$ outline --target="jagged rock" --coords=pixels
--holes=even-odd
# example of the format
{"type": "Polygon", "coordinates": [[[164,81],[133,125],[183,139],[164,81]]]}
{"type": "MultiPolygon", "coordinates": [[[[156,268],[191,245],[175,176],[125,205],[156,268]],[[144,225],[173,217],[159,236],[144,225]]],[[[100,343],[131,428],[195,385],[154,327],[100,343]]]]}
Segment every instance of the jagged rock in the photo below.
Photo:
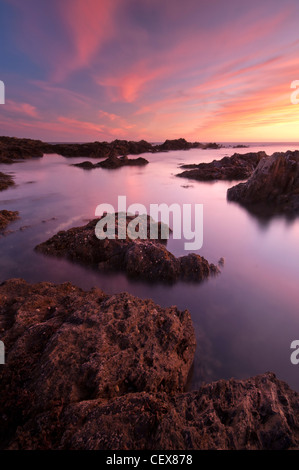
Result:
{"type": "MultiPolygon", "coordinates": [[[[147,228],[146,239],[133,240],[127,235],[125,239],[118,239],[118,214],[115,214],[116,230],[116,238],[100,240],[95,235],[96,226],[99,219],[95,219],[82,227],[72,228],[66,231],[60,232],[35,248],[39,252],[48,255],[67,258],[75,262],[79,262],[105,270],[110,269],[124,271],[130,277],[156,282],[158,281],[175,282],[179,280],[186,280],[201,281],[219,272],[219,269],[204,258],[196,254],[191,254],[177,258],[166,249],[161,238],[156,240],[150,239],[150,223],[151,219],[148,215],[146,221],[147,228]]],[[[136,217],[127,215],[126,227],[136,217]]],[[[159,222],[158,227],[161,236],[161,226],[159,222]]]]}
{"type": "Polygon", "coordinates": [[[0,191],[2,191],[15,184],[13,178],[9,175],[5,174],[1,172],[0,173],[0,191]]]}
{"type": "MultiPolygon", "coordinates": [[[[49,283],[29,284],[22,280],[8,280],[0,286],[0,332],[6,351],[6,365],[0,367],[1,392],[0,397],[0,447],[5,447],[19,426],[26,426],[26,422],[48,413],[53,417],[57,411],[72,403],[86,403],[90,400],[109,400],[114,397],[141,392],[164,392],[170,395],[183,391],[194,356],[195,338],[189,311],[179,311],[176,307],[162,308],[150,300],[142,300],[128,294],[107,295],[97,288],[86,292],[68,283],[59,286],[49,283]]],[[[52,423],[42,431],[43,438],[55,428],[57,424],[52,423]]]]}
{"type": "Polygon", "coordinates": [[[220,160],[215,160],[209,163],[204,163],[187,165],[183,165],[180,167],[188,170],[176,175],[178,176],[202,181],[217,180],[234,180],[247,179],[253,172],[262,158],[268,157],[264,151],[254,153],[239,154],[235,153],[232,157],[225,157],[220,160]]]}
{"type": "Polygon", "coordinates": [[[275,450],[299,449],[299,415],[298,394],[276,378],[274,374],[268,373],[246,380],[222,380],[203,386],[197,391],[177,395],[171,398],[164,393],[134,393],[108,401],[96,399],[57,407],[40,414],[19,427],[14,438],[5,447],[11,449],[116,450],[275,450]]]}
{"type": "Polygon", "coordinates": [[[0,228],[1,230],[5,228],[10,223],[16,220],[19,216],[19,212],[17,211],[0,210],[0,228]]]}
{"type": "Polygon", "coordinates": [[[270,213],[274,214],[278,213],[293,214],[299,214],[299,151],[289,152],[283,153],[276,152],[270,157],[261,160],[255,171],[246,183],[241,183],[229,189],[227,193],[228,200],[236,201],[252,210],[266,209],[270,213]]]}

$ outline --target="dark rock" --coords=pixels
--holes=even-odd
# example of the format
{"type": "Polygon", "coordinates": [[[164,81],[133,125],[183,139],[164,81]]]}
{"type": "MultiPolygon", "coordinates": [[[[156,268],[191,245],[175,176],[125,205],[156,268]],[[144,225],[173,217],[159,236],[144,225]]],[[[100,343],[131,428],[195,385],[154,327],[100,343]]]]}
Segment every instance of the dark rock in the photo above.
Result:
{"type": "Polygon", "coordinates": [[[0,173],[0,191],[2,191],[15,184],[13,178],[9,175],[5,174],[1,172],[0,173]]]}
{"type": "Polygon", "coordinates": [[[283,153],[276,152],[270,157],[261,160],[255,171],[246,183],[239,184],[229,189],[227,193],[228,200],[236,201],[254,211],[260,208],[265,208],[273,214],[281,213],[288,214],[299,214],[299,151],[289,152],[283,153]]]}
{"type": "Polygon", "coordinates": [[[0,163],[12,163],[16,161],[24,160],[36,157],[42,157],[43,155],[49,147],[49,145],[42,142],[43,141],[28,139],[20,139],[12,137],[0,137],[0,163]]]}
{"type": "MultiPolygon", "coordinates": [[[[128,276],[154,282],[160,281],[173,282],[180,280],[202,281],[210,276],[219,272],[218,268],[199,255],[193,254],[177,258],[166,249],[161,238],[156,240],[150,239],[150,216],[145,221],[147,228],[146,239],[132,240],[127,234],[126,239],[118,239],[118,214],[115,214],[116,230],[116,238],[100,240],[95,235],[96,224],[101,219],[96,219],[82,227],[72,228],[66,231],[60,232],[35,248],[39,252],[48,255],[67,258],[75,262],[79,262],[105,270],[109,269],[125,271],[128,276]]],[[[126,227],[136,217],[127,215],[126,227]]],[[[159,222],[159,235],[162,226],[159,222]]]]}
{"type": "Polygon", "coordinates": [[[1,338],[6,348],[6,365],[0,367],[1,392],[0,397],[0,448],[6,447],[15,434],[26,436],[20,429],[32,420],[37,423],[47,415],[48,424],[36,438],[50,442],[52,432],[59,434],[59,424],[50,421],[71,404],[97,402],[104,403],[114,397],[141,392],[166,392],[167,396],[183,391],[193,359],[195,350],[195,337],[189,311],[179,311],[176,307],[161,308],[151,300],[142,300],[128,294],[106,295],[99,288],[86,292],[68,283],[59,286],[48,283],[31,285],[22,280],[14,279],[0,285],[0,324],[1,338]]]}
{"type": "Polygon", "coordinates": [[[274,374],[269,373],[246,380],[221,380],[202,387],[197,391],[181,394],[171,398],[166,393],[136,393],[116,398],[107,402],[97,399],[57,407],[39,414],[20,427],[5,448],[18,450],[29,449],[96,450],[275,450],[299,449],[299,415],[298,394],[276,378],[274,374]]]}
{"type": "Polygon", "coordinates": [[[2,210],[0,212],[0,228],[1,230],[5,228],[6,228],[7,225],[12,222],[19,218],[19,213],[18,211],[14,211],[2,210]]]}
{"type": "Polygon", "coordinates": [[[256,152],[258,153],[235,154],[230,157],[225,157],[220,160],[215,160],[210,163],[205,163],[186,165],[182,165],[181,168],[189,169],[177,175],[178,176],[202,181],[219,180],[235,180],[246,179],[251,175],[261,159],[267,157],[266,152],[256,152]]]}
{"type": "Polygon", "coordinates": [[[159,151],[168,151],[183,150],[187,150],[195,148],[208,149],[217,149],[222,147],[221,145],[214,143],[210,143],[204,144],[197,142],[189,142],[182,138],[178,139],[170,140],[166,140],[163,144],[155,146],[155,149],[159,151]]]}
{"type": "Polygon", "coordinates": [[[115,169],[120,168],[124,166],[141,166],[145,165],[149,163],[145,158],[140,157],[136,159],[128,159],[128,156],[118,157],[113,155],[109,157],[105,160],[94,165],[92,162],[87,161],[80,163],[71,165],[85,169],[103,168],[108,169],[115,169]]]}
{"type": "Polygon", "coordinates": [[[87,161],[86,161],[79,163],[71,165],[73,166],[89,170],[94,168],[97,166],[92,163],[93,162],[87,161]]]}
{"type": "MultiPolygon", "coordinates": [[[[211,144],[189,143],[184,139],[166,140],[164,144],[160,145],[153,145],[144,140],[138,142],[123,140],[115,140],[109,143],[107,142],[76,143],[65,143],[53,144],[45,143],[39,140],[25,139],[20,139],[12,137],[5,137],[0,137],[0,163],[12,163],[16,161],[37,157],[41,157],[45,154],[52,154],[56,153],[65,157],[86,157],[99,159],[103,158],[110,159],[108,158],[130,155],[136,155],[144,153],[152,153],[161,151],[178,150],[193,148],[219,148],[219,144],[211,144]]],[[[146,164],[140,160],[138,164],[146,164]]]]}

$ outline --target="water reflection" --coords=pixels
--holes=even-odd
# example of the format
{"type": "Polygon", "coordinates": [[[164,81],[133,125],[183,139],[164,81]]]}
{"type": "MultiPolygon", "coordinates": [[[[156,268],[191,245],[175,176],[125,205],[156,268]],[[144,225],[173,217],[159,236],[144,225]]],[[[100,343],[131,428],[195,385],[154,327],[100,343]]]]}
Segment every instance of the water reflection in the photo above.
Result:
{"type": "MultiPolygon", "coordinates": [[[[198,343],[191,386],[196,387],[203,381],[233,377],[245,377],[271,370],[299,391],[299,368],[290,363],[290,343],[299,336],[298,288],[299,274],[299,252],[298,247],[299,219],[289,221],[280,216],[269,220],[256,217],[240,206],[226,201],[226,190],[232,186],[232,182],[203,183],[175,178],[180,163],[197,163],[221,158],[226,154],[263,150],[270,154],[276,151],[295,150],[296,146],[277,146],[253,148],[247,149],[192,150],[148,155],[149,165],[144,168],[125,167],[113,172],[98,168],[88,172],[69,165],[85,160],[64,158],[55,155],[10,166],[9,171],[15,174],[17,185],[0,194],[0,208],[19,211],[21,218],[9,226],[10,234],[0,239],[1,259],[1,280],[13,277],[22,277],[31,282],[50,281],[57,283],[70,281],[86,290],[96,285],[109,293],[126,291],[144,298],[150,297],[163,306],[176,305],[181,309],[188,308],[191,312],[198,343]],[[93,217],[96,206],[104,202],[117,206],[118,195],[127,195],[127,205],[138,202],[147,206],[157,203],[204,204],[204,245],[198,253],[216,264],[221,256],[226,259],[221,275],[201,284],[150,285],[144,282],[128,280],[123,274],[106,274],[60,259],[49,258],[34,252],[34,247],[62,229],[85,224],[93,217]]],[[[169,239],[168,249],[177,256],[185,255],[184,240],[169,239]]],[[[0,171],[8,172],[8,166],[0,165],[0,171]]]]}

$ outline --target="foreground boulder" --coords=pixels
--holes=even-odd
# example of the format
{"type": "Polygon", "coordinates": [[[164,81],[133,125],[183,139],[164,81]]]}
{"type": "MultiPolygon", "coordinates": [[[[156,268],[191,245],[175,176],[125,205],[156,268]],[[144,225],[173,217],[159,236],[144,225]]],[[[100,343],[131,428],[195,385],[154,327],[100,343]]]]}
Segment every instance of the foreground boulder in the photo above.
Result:
{"type": "Polygon", "coordinates": [[[9,175],[5,174],[1,172],[0,173],[0,191],[4,190],[11,186],[15,184],[13,178],[9,175]]]}
{"type": "Polygon", "coordinates": [[[2,210],[0,212],[0,229],[2,230],[10,223],[18,219],[19,215],[19,213],[18,211],[14,211],[2,210]]]}
{"type": "Polygon", "coordinates": [[[264,209],[273,214],[282,213],[294,215],[299,213],[299,151],[289,152],[283,153],[276,152],[270,157],[262,159],[252,175],[246,183],[241,183],[229,189],[227,193],[228,200],[235,201],[253,210],[264,209]]]}
{"type": "Polygon", "coordinates": [[[174,282],[179,280],[192,281],[201,281],[220,271],[214,264],[209,264],[206,259],[196,254],[191,254],[177,258],[162,245],[167,241],[161,238],[161,224],[158,224],[159,239],[150,239],[150,223],[152,219],[148,215],[145,220],[147,229],[146,238],[133,240],[128,236],[128,224],[134,220],[135,216],[126,216],[126,239],[118,238],[119,222],[118,214],[115,214],[116,232],[116,238],[100,240],[95,235],[96,226],[100,219],[96,219],[81,227],[72,228],[66,231],[61,231],[45,242],[35,247],[36,251],[48,255],[65,258],[107,271],[107,269],[124,271],[130,277],[155,282],[159,281],[174,282]]]}
{"type": "Polygon", "coordinates": [[[183,165],[180,167],[188,170],[178,174],[177,176],[201,181],[222,180],[236,180],[247,179],[253,172],[262,158],[268,157],[264,151],[254,153],[252,152],[244,154],[235,153],[232,157],[225,157],[220,160],[215,160],[209,163],[192,164],[188,165],[183,165]]]}
{"type": "Polygon", "coordinates": [[[15,450],[55,449],[64,450],[243,450],[299,450],[299,419],[298,394],[276,378],[274,374],[268,373],[247,380],[239,381],[232,379],[228,381],[221,380],[202,387],[197,391],[177,395],[171,398],[166,393],[134,393],[107,401],[96,399],[57,407],[39,414],[25,423],[6,444],[5,448],[15,450]]]}
{"type": "MultiPolygon", "coordinates": [[[[19,426],[23,426],[32,419],[37,422],[37,416],[41,417],[48,413],[48,420],[55,419],[56,413],[63,410],[67,405],[99,400],[105,402],[112,398],[132,393],[145,392],[151,393],[164,392],[170,395],[184,391],[195,350],[195,337],[189,311],[179,311],[176,307],[162,308],[150,300],[142,300],[128,294],[107,295],[97,288],[86,292],[68,283],[56,286],[50,283],[30,285],[22,280],[10,280],[0,285],[0,338],[4,342],[6,351],[6,364],[0,367],[1,392],[0,397],[0,446],[5,446],[12,437],[19,426]]],[[[52,422],[42,433],[45,440],[48,433],[59,431],[59,424],[52,422]]]]}

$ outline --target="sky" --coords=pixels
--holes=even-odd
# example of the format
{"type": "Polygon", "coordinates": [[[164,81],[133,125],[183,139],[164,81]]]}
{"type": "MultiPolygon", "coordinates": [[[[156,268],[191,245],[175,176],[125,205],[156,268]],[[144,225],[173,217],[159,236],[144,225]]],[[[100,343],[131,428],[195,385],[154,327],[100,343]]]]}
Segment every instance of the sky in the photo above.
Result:
{"type": "Polygon", "coordinates": [[[5,104],[0,104],[0,135],[27,137],[53,142],[111,141],[115,139],[146,140],[156,142],[182,137],[188,140],[202,142],[299,141],[299,106],[291,103],[291,83],[299,78],[299,0],[116,0],[0,0],[0,79],[5,83],[5,104]]]}

